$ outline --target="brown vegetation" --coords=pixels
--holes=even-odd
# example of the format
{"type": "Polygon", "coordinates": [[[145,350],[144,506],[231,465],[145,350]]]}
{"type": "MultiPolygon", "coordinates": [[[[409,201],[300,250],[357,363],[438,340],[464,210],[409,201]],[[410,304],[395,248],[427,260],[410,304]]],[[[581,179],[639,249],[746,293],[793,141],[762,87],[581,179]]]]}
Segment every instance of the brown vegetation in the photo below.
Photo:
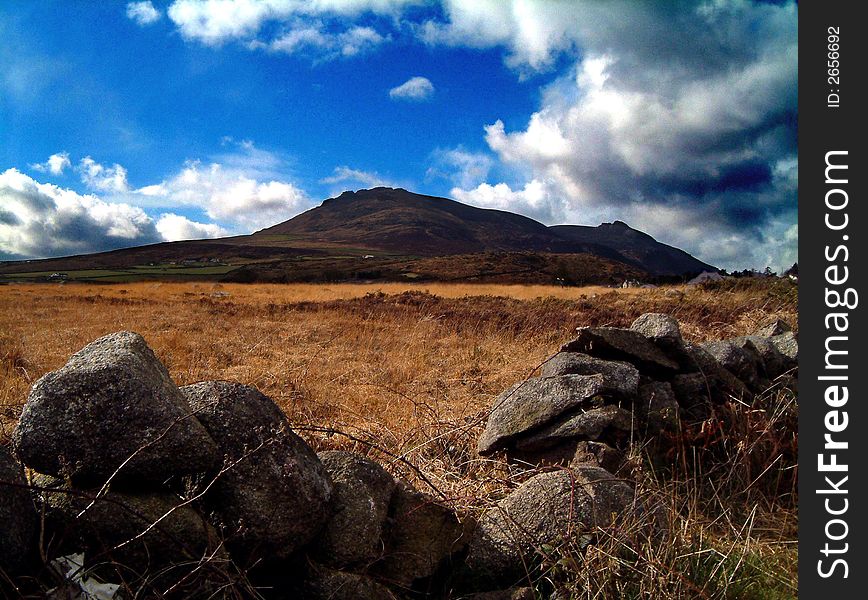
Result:
{"type": "MultiPolygon", "coordinates": [[[[3,438],[8,436],[32,383],[45,372],[60,367],[71,353],[103,334],[124,329],[142,333],[179,385],[218,378],[255,385],[284,408],[300,434],[318,449],[343,448],[371,455],[396,473],[436,491],[458,507],[478,510],[526,478],[519,470],[475,455],[475,445],[493,396],[528,376],[582,325],[627,326],[643,312],[667,312],[679,319],[685,339],[694,342],[747,334],[777,317],[796,325],[797,294],[790,282],[770,280],[757,284],[716,284],[710,287],[626,289],[477,285],[263,285],[140,283],[110,286],[58,285],[0,286],[0,398],[3,438]]],[[[617,539],[582,553],[567,547],[541,549],[551,564],[550,577],[572,587],[577,597],[600,597],[795,598],[796,518],[795,476],[796,404],[792,395],[771,389],[749,406],[737,406],[684,435],[668,466],[644,462],[641,447],[634,452],[635,476],[671,508],[671,542],[656,548],[633,547],[617,539]]]]}

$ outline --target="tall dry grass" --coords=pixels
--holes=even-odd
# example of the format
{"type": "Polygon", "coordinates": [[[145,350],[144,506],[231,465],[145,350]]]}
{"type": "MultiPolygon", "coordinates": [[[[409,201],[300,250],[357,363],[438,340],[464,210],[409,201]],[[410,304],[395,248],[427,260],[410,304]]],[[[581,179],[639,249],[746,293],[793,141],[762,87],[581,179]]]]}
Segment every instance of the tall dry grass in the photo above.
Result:
{"type": "MultiPolygon", "coordinates": [[[[679,319],[684,337],[693,342],[745,334],[778,317],[796,325],[797,293],[788,282],[770,281],[760,284],[648,289],[567,288],[454,284],[406,285],[260,285],[144,283],[97,286],[68,284],[0,286],[0,399],[3,437],[8,436],[32,383],[45,372],[60,367],[70,354],[101,335],[124,328],[142,333],[179,385],[210,379],[232,380],[256,386],[284,408],[295,428],[317,449],[343,448],[371,455],[396,473],[463,509],[479,511],[530,476],[521,469],[476,456],[474,447],[493,397],[508,386],[528,376],[583,324],[625,326],[643,312],[667,312],[679,319]]],[[[574,596],[592,598],[635,597],[782,598],[795,596],[794,398],[772,389],[750,406],[737,406],[708,426],[713,433],[701,443],[686,435],[667,467],[644,460],[642,448],[634,448],[632,476],[667,505],[671,519],[672,542],[655,548],[628,547],[618,536],[586,553],[560,549],[546,566],[546,581],[568,587],[574,596]]]]}
{"type": "Polygon", "coordinates": [[[393,438],[407,433],[423,414],[459,419],[487,408],[491,396],[526,375],[582,325],[626,325],[644,311],[668,312],[680,319],[685,338],[696,341],[746,333],[776,316],[795,322],[795,302],[765,290],[709,291],[697,288],[637,290],[529,286],[411,285],[241,285],[142,283],[110,286],[60,285],[0,286],[0,397],[7,413],[14,415],[35,378],[62,365],[70,354],[100,335],[127,328],[143,334],[180,385],[208,379],[228,379],[255,385],[274,398],[296,421],[337,422],[388,428],[393,438]]]}

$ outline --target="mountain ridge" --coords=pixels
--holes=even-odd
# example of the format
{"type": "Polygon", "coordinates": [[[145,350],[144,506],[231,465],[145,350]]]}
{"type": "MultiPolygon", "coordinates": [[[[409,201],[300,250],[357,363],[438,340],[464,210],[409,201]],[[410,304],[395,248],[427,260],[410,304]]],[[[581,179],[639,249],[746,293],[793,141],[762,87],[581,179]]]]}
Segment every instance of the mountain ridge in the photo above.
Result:
{"type": "Polygon", "coordinates": [[[401,188],[376,188],[345,192],[287,220],[248,235],[206,240],[168,242],[93,254],[38,260],[0,263],[0,276],[9,279],[13,274],[31,272],[35,277],[48,271],[121,270],[106,277],[206,277],[240,281],[308,281],[357,279],[490,279],[522,272],[521,281],[611,283],[621,278],[638,279],[681,278],[716,268],[619,221],[598,226],[566,225],[547,226],[531,218],[506,211],[474,207],[451,199],[414,193],[401,188]],[[456,264],[450,273],[449,262],[456,264]]]}
{"type": "Polygon", "coordinates": [[[332,242],[337,240],[358,245],[374,244],[382,250],[407,249],[408,245],[417,253],[426,256],[480,252],[509,252],[522,251],[560,253],[587,253],[637,266],[653,275],[672,276],[717,269],[680,249],[658,242],[651,236],[617,220],[597,226],[569,225],[547,226],[529,217],[506,211],[474,207],[446,198],[416,194],[400,188],[380,187],[356,192],[346,191],[336,197],[325,200],[320,206],[254,234],[286,234],[315,240],[317,232],[327,232],[332,242]],[[394,236],[389,240],[378,239],[385,231],[394,236]],[[329,218],[331,212],[339,212],[336,218],[329,218]],[[440,222],[436,218],[435,213],[441,214],[440,222]]]}

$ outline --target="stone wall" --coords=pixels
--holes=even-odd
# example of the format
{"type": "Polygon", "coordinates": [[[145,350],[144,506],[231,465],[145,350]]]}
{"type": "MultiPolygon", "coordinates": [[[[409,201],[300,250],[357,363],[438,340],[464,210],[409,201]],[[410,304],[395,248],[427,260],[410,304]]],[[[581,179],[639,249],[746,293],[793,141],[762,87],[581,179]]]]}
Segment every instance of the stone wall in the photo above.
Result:
{"type": "Polygon", "coordinates": [[[178,597],[209,596],[227,585],[256,587],[266,597],[335,598],[466,597],[493,598],[532,597],[520,586],[543,546],[568,537],[581,543],[594,543],[590,533],[625,514],[653,514],[620,470],[629,445],[652,439],[662,444],[689,422],[705,420],[714,407],[780,386],[796,387],[797,339],[784,323],[774,323],[754,335],[695,346],[683,343],[676,320],[661,314],[646,314],[628,329],[584,328],[542,367],[541,375],[515,385],[496,398],[477,447],[480,454],[539,468],[539,472],[476,519],[456,513],[362,455],[339,451],[316,453],[292,430],[278,405],[252,387],[229,382],[205,382],[179,388],[140,335],[124,331],[100,338],[73,355],[65,366],[42,377],[32,388],[13,436],[13,452],[0,447],[0,565],[10,577],[27,574],[44,577],[45,560],[82,552],[88,574],[178,597]],[[37,539],[51,554],[39,557],[37,539]]]}

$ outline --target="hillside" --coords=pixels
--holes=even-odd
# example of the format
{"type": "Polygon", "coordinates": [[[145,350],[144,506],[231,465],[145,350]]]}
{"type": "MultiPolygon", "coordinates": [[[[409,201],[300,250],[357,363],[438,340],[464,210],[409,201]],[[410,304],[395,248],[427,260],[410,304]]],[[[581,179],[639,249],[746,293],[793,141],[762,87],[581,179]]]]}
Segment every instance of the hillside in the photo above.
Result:
{"type": "Polygon", "coordinates": [[[268,235],[289,235],[294,240],[334,243],[401,253],[429,256],[505,251],[542,251],[553,252],[578,249],[575,245],[552,233],[546,226],[532,219],[505,211],[480,209],[448,199],[415,194],[404,189],[380,188],[343,193],[338,197],[325,200],[321,205],[289,220],[257,233],[253,237],[268,235]]]}
{"type": "Polygon", "coordinates": [[[617,252],[627,260],[649,272],[659,275],[679,275],[692,272],[715,271],[715,267],[700,261],[685,251],[659,242],[649,235],[629,227],[626,223],[616,221],[612,223],[604,223],[596,227],[573,225],[563,225],[553,226],[548,229],[563,239],[582,245],[601,245],[617,252]]]}
{"type": "Polygon", "coordinates": [[[406,190],[381,187],[342,194],[284,222],[246,236],[156,244],[89,255],[40,260],[0,263],[0,279],[39,280],[60,272],[71,279],[122,281],[146,279],[227,279],[233,281],[272,281],[276,282],[354,280],[472,280],[550,283],[560,280],[569,283],[613,283],[629,279],[651,280],[657,278],[689,276],[715,268],[618,221],[596,227],[565,225],[548,227],[530,218],[504,211],[477,208],[448,199],[416,194],[406,190]]]}

